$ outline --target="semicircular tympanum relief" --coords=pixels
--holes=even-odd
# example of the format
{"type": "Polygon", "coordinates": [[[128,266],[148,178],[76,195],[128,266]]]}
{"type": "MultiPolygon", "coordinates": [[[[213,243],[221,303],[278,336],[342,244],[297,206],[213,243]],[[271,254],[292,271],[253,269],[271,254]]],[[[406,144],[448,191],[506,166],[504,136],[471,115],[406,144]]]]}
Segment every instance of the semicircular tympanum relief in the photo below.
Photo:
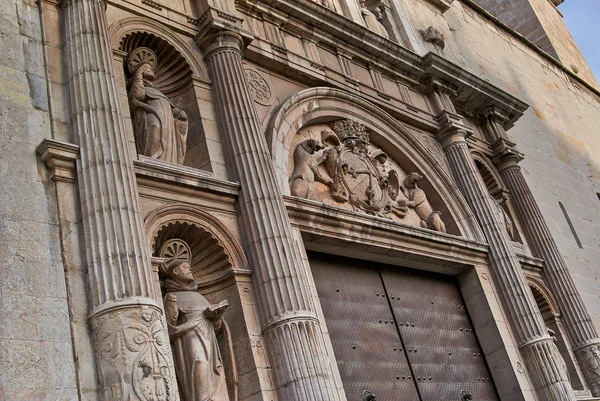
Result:
{"type": "Polygon", "coordinates": [[[370,134],[367,127],[350,119],[344,119],[325,124],[311,125],[300,130],[294,138],[289,156],[288,171],[291,195],[319,201],[349,210],[357,211],[402,222],[406,224],[446,233],[446,229],[440,212],[433,209],[425,193],[419,186],[419,180],[424,178],[416,172],[405,171],[381,149],[370,143],[370,134]]]}

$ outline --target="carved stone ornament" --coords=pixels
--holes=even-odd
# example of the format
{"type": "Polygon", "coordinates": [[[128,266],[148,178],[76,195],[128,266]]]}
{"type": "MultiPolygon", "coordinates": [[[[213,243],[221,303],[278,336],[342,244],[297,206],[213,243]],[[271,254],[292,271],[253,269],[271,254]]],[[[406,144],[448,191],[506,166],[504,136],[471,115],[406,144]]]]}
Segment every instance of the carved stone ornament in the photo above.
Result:
{"type": "Polygon", "coordinates": [[[270,86],[266,79],[258,72],[252,69],[245,69],[245,76],[251,93],[254,101],[262,105],[270,105],[272,101],[273,94],[270,86]]]}
{"type": "Polygon", "coordinates": [[[187,145],[188,121],[186,113],[174,106],[168,98],[152,82],[155,78],[155,72],[157,61],[156,55],[150,48],[140,47],[131,52],[127,58],[127,65],[132,77],[130,82],[129,99],[136,145],[138,153],[142,155],[174,163],[183,164],[187,145]]]}
{"type": "Polygon", "coordinates": [[[600,394],[600,344],[595,344],[590,346],[589,346],[582,349],[577,352],[579,361],[584,361],[582,368],[587,379],[587,382],[590,383],[590,389],[593,394],[600,394]]]}
{"type": "Polygon", "coordinates": [[[165,334],[164,322],[158,309],[150,307],[144,307],[140,309],[120,309],[107,313],[92,321],[96,342],[99,346],[99,375],[104,386],[101,390],[101,399],[109,400],[171,401],[177,399],[177,390],[175,379],[170,373],[170,368],[173,364],[168,347],[169,340],[165,334]]]}
{"type": "Polygon", "coordinates": [[[189,262],[180,257],[163,266],[163,273],[166,277],[165,284],[167,293],[164,299],[165,312],[174,358],[174,363],[182,401],[196,401],[200,400],[227,401],[237,400],[237,376],[233,354],[230,331],[222,316],[228,305],[226,299],[217,304],[210,304],[197,290],[197,286],[189,262]]]}
{"type": "Polygon", "coordinates": [[[189,263],[191,262],[191,251],[187,243],[179,239],[170,239],[164,243],[160,250],[159,255],[164,260],[164,264],[167,265],[175,261],[185,261],[189,263]]]}
{"type": "Polygon", "coordinates": [[[403,220],[409,224],[442,232],[446,232],[445,226],[440,217],[440,212],[433,210],[423,190],[418,187],[417,183],[422,177],[416,173],[410,173],[401,180],[399,170],[382,150],[370,145],[370,137],[365,126],[351,119],[344,119],[322,126],[320,141],[309,128],[298,135],[301,140],[296,146],[293,153],[293,169],[289,181],[292,195],[333,204],[349,209],[377,216],[403,220]]]}
{"type": "Polygon", "coordinates": [[[431,26],[424,30],[420,31],[423,38],[426,42],[432,43],[436,46],[444,50],[445,44],[445,38],[443,34],[437,29],[431,26]]]}

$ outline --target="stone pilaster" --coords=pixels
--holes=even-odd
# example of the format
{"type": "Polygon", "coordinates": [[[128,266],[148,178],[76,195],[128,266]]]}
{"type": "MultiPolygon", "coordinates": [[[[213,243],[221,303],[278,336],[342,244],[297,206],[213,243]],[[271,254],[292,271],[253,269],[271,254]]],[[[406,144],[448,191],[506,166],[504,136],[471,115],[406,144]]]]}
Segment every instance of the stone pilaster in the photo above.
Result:
{"type": "Polygon", "coordinates": [[[562,257],[538,206],[518,164],[522,158],[519,153],[514,150],[514,145],[506,141],[498,141],[494,149],[496,154],[494,161],[505,185],[510,190],[512,203],[529,245],[534,255],[545,261],[545,268],[543,272],[544,281],[554,296],[556,300],[562,316],[563,327],[579,364],[583,371],[588,385],[594,396],[600,396],[600,366],[596,361],[600,354],[600,339],[567,267],[562,257]]]}
{"type": "Polygon", "coordinates": [[[334,401],[342,399],[335,385],[334,375],[335,361],[327,353],[320,325],[310,293],[307,274],[304,270],[299,246],[294,237],[280,190],[277,184],[271,157],[250,92],[246,82],[242,62],[243,37],[238,33],[223,29],[218,30],[211,24],[197,38],[198,44],[204,52],[213,88],[214,106],[228,164],[228,169],[233,179],[241,183],[238,212],[239,225],[243,241],[253,272],[253,280],[259,300],[260,317],[267,350],[273,369],[274,386],[281,400],[292,401],[334,401]]]}
{"type": "Polygon", "coordinates": [[[547,401],[559,401],[576,400],[568,380],[568,374],[558,350],[549,335],[532,293],[529,289],[522,269],[501,221],[497,217],[497,206],[488,191],[474,163],[466,141],[469,129],[462,125],[456,116],[446,112],[441,115],[442,126],[437,135],[445,151],[449,165],[455,181],[479,222],[489,245],[490,268],[506,313],[534,387],[540,399],[547,401]]]}
{"type": "Polygon", "coordinates": [[[91,309],[89,319],[92,328],[100,389],[101,400],[139,400],[152,398],[160,401],[177,400],[178,396],[167,332],[164,327],[161,309],[156,305],[149,254],[146,248],[133,167],[126,141],[108,34],[104,2],[99,0],[64,0],[62,4],[64,31],[64,49],[70,104],[70,128],[80,148],[80,158],[77,162],[77,178],[86,250],[87,274],[91,309]]]}

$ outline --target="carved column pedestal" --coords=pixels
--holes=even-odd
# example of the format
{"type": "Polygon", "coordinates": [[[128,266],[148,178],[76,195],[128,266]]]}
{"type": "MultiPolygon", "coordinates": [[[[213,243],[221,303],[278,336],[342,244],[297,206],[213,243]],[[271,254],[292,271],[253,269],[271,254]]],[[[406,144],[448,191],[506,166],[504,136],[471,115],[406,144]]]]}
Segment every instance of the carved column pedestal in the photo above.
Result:
{"type": "Polygon", "coordinates": [[[160,309],[156,304],[149,256],[145,245],[143,228],[132,161],[128,150],[109,43],[104,1],[98,0],[64,0],[62,4],[65,40],[64,49],[69,86],[70,112],[70,128],[80,147],[80,158],[77,162],[77,178],[86,250],[89,289],[90,317],[95,349],[100,389],[100,399],[109,401],[118,400],[151,400],[170,401],[179,400],[168,339],[160,309]]]}
{"type": "Polygon", "coordinates": [[[505,184],[511,192],[512,203],[523,228],[525,235],[534,255],[545,261],[544,280],[557,301],[562,317],[563,326],[578,362],[584,373],[588,385],[594,396],[600,396],[600,339],[571,276],[529,187],[518,164],[522,157],[507,143],[501,140],[496,150],[495,162],[505,184]]]}
{"type": "Polygon", "coordinates": [[[526,280],[507,233],[497,215],[497,207],[494,200],[490,195],[474,163],[465,139],[469,130],[447,114],[441,117],[446,120],[437,135],[445,151],[455,181],[478,220],[490,247],[489,253],[490,265],[494,280],[498,287],[499,294],[536,392],[543,401],[559,401],[576,400],[569,383],[567,370],[556,346],[549,336],[543,320],[526,280]]]}
{"type": "Polygon", "coordinates": [[[233,179],[241,184],[238,212],[240,230],[253,273],[253,280],[258,296],[263,334],[273,370],[274,384],[280,400],[291,401],[331,401],[342,400],[334,380],[335,361],[327,353],[320,325],[310,293],[299,246],[294,237],[283,199],[277,184],[274,170],[264,134],[246,82],[242,62],[243,38],[239,34],[209,26],[198,37],[198,44],[204,52],[213,87],[214,105],[228,163],[228,169],[233,179]]]}

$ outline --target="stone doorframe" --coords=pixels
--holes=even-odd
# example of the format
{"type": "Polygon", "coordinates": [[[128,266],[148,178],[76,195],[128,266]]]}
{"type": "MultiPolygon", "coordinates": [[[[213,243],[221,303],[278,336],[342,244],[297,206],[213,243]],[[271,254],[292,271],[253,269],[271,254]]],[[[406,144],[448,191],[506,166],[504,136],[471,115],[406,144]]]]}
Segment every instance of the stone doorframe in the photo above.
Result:
{"type": "MultiPolygon", "coordinates": [[[[409,130],[391,116],[372,104],[344,91],[328,88],[313,88],[298,93],[285,102],[271,120],[267,128],[267,138],[274,161],[278,182],[284,196],[291,222],[304,245],[304,249],[352,257],[394,265],[432,271],[457,276],[461,291],[493,377],[502,400],[535,400],[531,385],[507,322],[487,265],[488,248],[478,224],[461,194],[442,166],[409,130]],[[379,135],[372,140],[391,156],[401,154],[417,169],[423,173],[443,198],[461,233],[461,237],[396,223],[385,219],[344,210],[313,201],[289,196],[288,171],[288,156],[293,137],[302,128],[314,123],[322,123],[344,118],[352,119],[366,126],[379,135]]],[[[324,319],[313,281],[310,285],[320,319],[324,319]]],[[[310,272],[307,255],[304,251],[305,269],[310,272]]],[[[327,325],[323,324],[323,333],[328,338],[327,325]]]]}

